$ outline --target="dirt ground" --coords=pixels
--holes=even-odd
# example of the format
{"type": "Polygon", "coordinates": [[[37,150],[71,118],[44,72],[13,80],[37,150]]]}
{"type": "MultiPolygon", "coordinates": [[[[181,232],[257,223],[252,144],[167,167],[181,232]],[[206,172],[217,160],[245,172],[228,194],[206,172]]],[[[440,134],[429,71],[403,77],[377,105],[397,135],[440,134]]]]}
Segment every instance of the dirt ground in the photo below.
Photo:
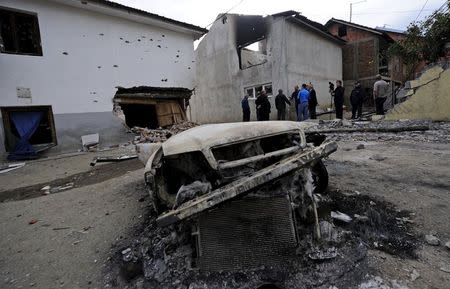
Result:
{"type": "MultiPolygon", "coordinates": [[[[53,160],[43,160],[1,175],[0,204],[0,288],[105,288],[104,278],[113,257],[124,248],[122,240],[143,224],[150,205],[143,185],[143,169],[137,160],[125,161],[119,164],[106,164],[92,168],[88,166],[93,154],[84,154],[53,160]],[[74,187],[55,194],[44,195],[34,192],[44,185],[60,185],[70,181],[74,182],[74,187]],[[10,194],[22,195],[14,201],[10,194]],[[103,177],[93,178],[97,174],[103,177]]],[[[418,258],[398,257],[371,248],[368,252],[368,262],[370,269],[370,278],[380,276],[388,287],[360,287],[365,288],[450,288],[450,274],[439,269],[450,265],[450,252],[442,244],[450,240],[449,214],[450,210],[450,144],[445,142],[416,140],[410,137],[402,138],[389,138],[367,141],[362,138],[334,136],[338,139],[339,149],[325,161],[330,177],[330,190],[352,191],[392,203],[400,210],[406,210],[411,213],[412,227],[423,242],[417,253],[418,258]],[[435,234],[442,241],[440,246],[430,246],[424,242],[424,234],[435,234]],[[364,149],[357,149],[358,144],[364,144],[364,149]]]]}

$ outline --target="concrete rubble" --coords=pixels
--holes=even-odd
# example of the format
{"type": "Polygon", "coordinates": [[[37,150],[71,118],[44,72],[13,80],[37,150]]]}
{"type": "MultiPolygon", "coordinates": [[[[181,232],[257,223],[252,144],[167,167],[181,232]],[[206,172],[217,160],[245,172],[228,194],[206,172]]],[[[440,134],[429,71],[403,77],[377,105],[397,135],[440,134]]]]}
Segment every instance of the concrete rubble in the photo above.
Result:
{"type": "Polygon", "coordinates": [[[427,235],[425,235],[425,240],[427,243],[428,244],[434,246],[438,246],[440,244],[440,240],[436,236],[429,234],[427,235]]]}
{"type": "Polygon", "coordinates": [[[151,129],[140,127],[134,127],[129,130],[137,135],[132,143],[151,143],[164,142],[173,135],[175,135],[181,132],[197,126],[197,124],[189,121],[185,121],[171,126],[167,128],[151,129]]]}

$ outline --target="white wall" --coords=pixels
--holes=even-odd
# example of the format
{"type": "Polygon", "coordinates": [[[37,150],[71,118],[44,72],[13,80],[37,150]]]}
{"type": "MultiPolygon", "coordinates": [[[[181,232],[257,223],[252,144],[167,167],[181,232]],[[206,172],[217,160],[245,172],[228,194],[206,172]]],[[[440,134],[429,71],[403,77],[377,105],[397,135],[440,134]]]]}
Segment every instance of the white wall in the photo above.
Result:
{"type": "Polygon", "coordinates": [[[0,106],[22,105],[52,105],[54,114],[99,112],[112,111],[112,100],[117,86],[127,87],[145,85],[149,86],[182,87],[193,88],[195,66],[192,36],[93,12],[47,1],[2,0],[0,6],[14,8],[37,13],[40,28],[43,56],[28,56],[9,54],[0,54],[0,106]],[[17,98],[16,87],[31,88],[32,103],[17,98]],[[167,78],[167,82],[160,81],[167,78]],[[68,55],[62,53],[67,51],[68,55]]]}
{"type": "Polygon", "coordinates": [[[287,79],[291,94],[296,83],[300,86],[303,83],[313,83],[317,94],[318,101],[320,106],[330,106],[329,81],[334,83],[338,79],[342,80],[342,50],[339,45],[321,36],[314,32],[301,28],[296,24],[290,22],[286,22],[286,32],[287,50],[286,54],[287,58],[287,79]]]}

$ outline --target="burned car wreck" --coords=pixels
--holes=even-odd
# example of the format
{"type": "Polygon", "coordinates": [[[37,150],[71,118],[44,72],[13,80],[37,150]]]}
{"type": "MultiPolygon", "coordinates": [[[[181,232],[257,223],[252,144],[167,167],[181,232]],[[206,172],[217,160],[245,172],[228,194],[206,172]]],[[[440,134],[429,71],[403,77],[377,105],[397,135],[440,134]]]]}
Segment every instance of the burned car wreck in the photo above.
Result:
{"type": "Polygon", "coordinates": [[[324,136],[311,134],[307,137],[303,131],[311,124],[285,121],[214,124],[195,127],[172,137],[162,144],[152,144],[145,170],[145,180],[151,196],[154,208],[158,212],[157,225],[162,227],[182,222],[190,225],[194,259],[200,269],[213,271],[228,270],[271,264],[282,262],[284,256],[295,251],[299,238],[296,228],[296,223],[309,219],[316,223],[317,227],[316,233],[320,235],[316,206],[313,192],[325,191],[328,181],[328,175],[321,159],[336,151],[338,145],[334,142],[324,142],[324,136]]]}

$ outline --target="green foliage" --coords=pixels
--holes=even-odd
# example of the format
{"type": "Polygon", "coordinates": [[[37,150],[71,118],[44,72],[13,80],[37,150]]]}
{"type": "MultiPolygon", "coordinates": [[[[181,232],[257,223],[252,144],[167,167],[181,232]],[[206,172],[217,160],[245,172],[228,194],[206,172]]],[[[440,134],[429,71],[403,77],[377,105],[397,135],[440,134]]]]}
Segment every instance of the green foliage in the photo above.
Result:
{"type": "Polygon", "coordinates": [[[390,57],[397,56],[401,57],[404,63],[412,70],[421,61],[433,62],[443,55],[445,44],[450,42],[450,2],[447,2],[443,9],[436,10],[433,14],[423,21],[413,22],[408,26],[406,33],[406,38],[390,46],[388,53],[390,57]]]}

